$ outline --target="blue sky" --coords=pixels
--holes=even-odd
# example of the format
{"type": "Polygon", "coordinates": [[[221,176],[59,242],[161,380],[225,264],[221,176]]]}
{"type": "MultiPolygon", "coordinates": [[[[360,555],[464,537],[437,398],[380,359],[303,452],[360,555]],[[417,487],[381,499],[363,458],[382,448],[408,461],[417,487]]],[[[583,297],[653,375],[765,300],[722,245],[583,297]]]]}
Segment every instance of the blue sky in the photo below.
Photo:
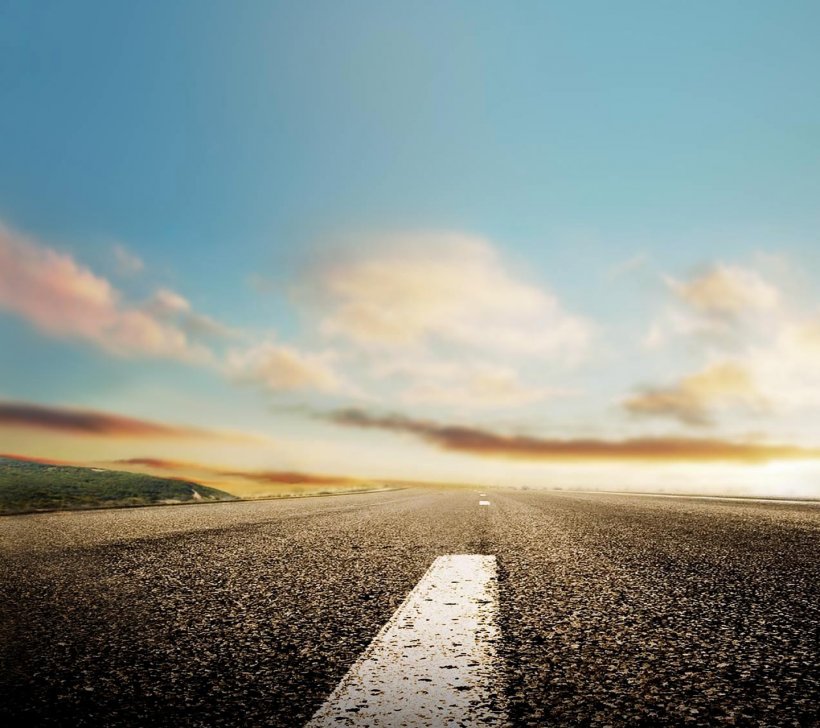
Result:
{"type": "MultiPolygon", "coordinates": [[[[210,369],[179,363],[178,357],[104,351],[87,339],[32,326],[32,311],[8,304],[0,319],[2,390],[7,399],[109,410],[156,419],[230,421],[231,427],[364,444],[377,437],[411,447],[395,434],[340,428],[282,412],[285,406],[324,408],[350,404],[444,421],[468,419],[484,426],[605,435],[703,432],[688,416],[625,418],[618,403],[650,388],[672,391],[678,381],[728,362],[752,371],[761,402],[775,397],[762,383],[760,343],[812,325],[817,306],[820,183],[817,4],[810,2],[654,2],[220,3],[5,2],[0,13],[0,160],[0,219],[11,234],[65,255],[110,283],[136,307],[162,289],[182,295],[191,309],[243,334],[225,348],[247,349],[272,336],[345,379],[390,358],[332,330],[346,299],[326,274],[329,260],[356,258],[340,270],[359,274],[366,258],[406,265],[389,251],[414,249],[434,267],[454,234],[465,237],[479,277],[486,268],[506,271],[499,291],[513,280],[553,295],[568,318],[588,324],[591,344],[579,363],[560,362],[554,352],[536,361],[497,352],[455,351],[454,328],[424,330],[437,340],[424,361],[506,368],[538,391],[560,394],[476,414],[444,402],[419,408],[376,377],[344,387],[249,387],[210,369]],[[690,337],[729,315],[699,298],[698,282],[708,278],[752,306],[757,329],[734,321],[731,346],[690,337]],[[709,318],[644,347],[651,328],[685,328],[685,314],[709,318]],[[142,270],[124,274],[114,246],[143,261],[142,270]],[[775,318],[758,281],[781,292],[775,318]]],[[[802,442],[820,427],[789,409],[751,427],[771,437],[802,442]]],[[[721,436],[747,436],[746,415],[727,406],[709,426],[721,436]]],[[[339,457],[322,466],[347,468],[339,457]]]]}

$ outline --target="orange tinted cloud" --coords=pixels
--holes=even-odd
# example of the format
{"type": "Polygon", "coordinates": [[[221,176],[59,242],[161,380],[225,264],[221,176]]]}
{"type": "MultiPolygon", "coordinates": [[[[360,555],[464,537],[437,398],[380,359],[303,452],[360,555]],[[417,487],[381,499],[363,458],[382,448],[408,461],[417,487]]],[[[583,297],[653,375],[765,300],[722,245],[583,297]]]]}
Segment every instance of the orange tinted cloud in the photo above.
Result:
{"type": "Polygon", "coordinates": [[[241,479],[261,484],[295,484],[318,485],[340,485],[360,482],[355,479],[343,476],[308,473],[293,471],[267,470],[255,470],[251,471],[235,470],[187,461],[180,461],[155,457],[133,457],[114,461],[110,464],[119,465],[138,466],[167,471],[183,471],[200,473],[213,478],[241,479]]]}
{"type": "Polygon", "coordinates": [[[134,457],[115,460],[110,464],[125,465],[133,465],[165,470],[183,470],[198,466],[192,463],[155,457],[134,457]]]}
{"type": "Polygon", "coordinates": [[[173,296],[176,303],[184,302],[185,306],[172,311],[156,309],[152,302],[143,307],[124,303],[122,294],[110,282],[79,263],[71,256],[42,245],[0,225],[0,307],[21,317],[46,334],[54,337],[78,339],[93,343],[108,352],[124,356],[168,357],[188,361],[204,362],[212,356],[209,350],[195,341],[190,321],[197,325],[205,318],[192,313],[183,298],[166,291],[164,297],[173,296]]]}
{"type": "Polygon", "coordinates": [[[566,311],[554,294],[508,271],[497,251],[485,239],[450,231],[385,235],[356,241],[355,253],[315,270],[306,282],[304,297],[322,308],[321,328],[327,333],[365,347],[404,349],[439,344],[497,355],[500,351],[507,354],[574,360],[586,349],[592,332],[589,321],[566,311]]]}
{"type": "MultiPolygon", "coordinates": [[[[470,409],[485,407],[494,408],[519,406],[565,394],[557,389],[535,386],[522,380],[517,370],[511,367],[481,363],[460,363],[431,360],[427,362],[409,357],[403,357],[392,365],[392,371],[410,383],[400,395],[401,400],[409,405],[426,404],[436,404],[470,409]]],[[[391,372],[389,364],[381,368],[386,372],[391,372]]]]}
{"type": "Polygon", "coordinates": [[[804,448],[787,445],[752,443],[716,439],[673,437],[653,437],[610,440],[589,438],[559,439],[500,434],[474,427],[445,425],[394,415],[379,416],[355,409],[342,409],[323,416],[327,419],[344,426],[383,430],[414,435],[444,450],[453,451],[488,457],[567,462],[596,461],[695,462],[735,462],[760,463],[783,459],[820,459],[820,448],[804,448]]]}
{"type": "Polygon", "coordinates": [[[748,370],[739,364],[732,362],[719,362],[697,373],[684,378],[672,386],[648,388],[625,400],[624,408],[633,415],[670,417],[690,425],[711,425],[714,412],[719,409],[735,406],[750,411],[763,411],[766,407],[766,400],[758,391],[748,370]]]}
{"type": "Polygon", "coordinates": [[[316,390],[327,392],[341,391],[345,387],[331,365],[331,355],[304,352],[288,345],[265,342],[244,350],[234,350],[229,353],[226,367],[228,375],[239,382],[250,383],[260,385],[272,391],[316,390]]]}
{"type": "Polygon", "coordinates": [[[314,474],[301,472],[272,470],[270,471],[221,471],[217,474],[227,477],[236,477],[241,478],[259,483],[270,484],[284,483],[289,484],[334,485],[348,484],[359,481],[343,476],[314,474]]]}
{"type": "Polygon", "coordinates": [[[73,466],[79,465],[74,461],[49,458],[48,459],[32,456],[10,453],[0,453],[0,458],[5,458],[20,461],[48,465],[73,466]]]}
{"type": "Polygon", "coordinates": [[[703,313],[734,316],[757,311],[770,310],[779,304],[779,291],[753,270],[722,264],[718,264],[706,272],[687,281],[667,279],[667,283],[682,300],[695,309],[703,313]]]}
{"type": "Polygon", "coordinates": [[[5,426],[23,427],[79,435],[111,437],[122,437],[145,438],[150,437],[169,438],[196,438],[257,439],[252,436],[239,433],[223,433],[194,427],[173,425],[108,413],[90,410],[50,406],[21,402],[0,402],[0,427],[5,426]]]}

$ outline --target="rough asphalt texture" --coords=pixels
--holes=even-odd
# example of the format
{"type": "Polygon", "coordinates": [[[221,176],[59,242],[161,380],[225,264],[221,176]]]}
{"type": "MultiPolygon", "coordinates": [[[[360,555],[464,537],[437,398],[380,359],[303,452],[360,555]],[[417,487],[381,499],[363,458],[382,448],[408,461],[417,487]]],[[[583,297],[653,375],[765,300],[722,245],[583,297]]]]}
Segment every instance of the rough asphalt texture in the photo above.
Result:
{"type": "Polygon", "coordinates": [[[514,726],[633,725],[818,725],[820,690],[818,647],[820,614],[820,506],[486,490],[491,507],[479,507],[477,492],[417,490],[339,497],[7,517],[0,520],[0,722],[36,726],[299,726],[306,722],[438,554],[495,553],[499,565],[503,671],[500,681],[514,726]]]}

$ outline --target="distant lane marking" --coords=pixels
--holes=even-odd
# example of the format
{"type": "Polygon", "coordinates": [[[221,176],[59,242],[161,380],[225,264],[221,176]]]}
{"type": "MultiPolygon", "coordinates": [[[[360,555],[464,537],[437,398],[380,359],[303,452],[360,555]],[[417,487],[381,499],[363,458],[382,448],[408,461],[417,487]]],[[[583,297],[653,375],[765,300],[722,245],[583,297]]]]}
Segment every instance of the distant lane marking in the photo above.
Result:
{"type": "Polygon", "coordinates": [[[479,502],[479,506],[488,506],[490,505],[490,501],[486,500],[480,500],[479,502]]]}
{"type": "Polygon", "coordinates": [[[437,558],[422,578],[309,722],[305,728],[324,728],[328,726],[380,727],[405,726],[499,726],[507,723],[500,704],[496,643],[501,638],[496,622],[498,607],[496,557],[480,555],[446,555],[437,558]]]}

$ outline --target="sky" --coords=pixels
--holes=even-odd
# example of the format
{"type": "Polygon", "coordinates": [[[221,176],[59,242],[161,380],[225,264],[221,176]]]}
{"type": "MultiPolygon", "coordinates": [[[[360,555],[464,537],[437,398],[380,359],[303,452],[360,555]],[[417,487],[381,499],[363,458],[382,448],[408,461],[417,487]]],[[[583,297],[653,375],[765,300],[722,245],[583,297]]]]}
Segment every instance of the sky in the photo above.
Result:
{"type": "Polygon", "coordinates": [[[0,453],[195,477],[241,489],[302,475],[339,483],[358,478],[820,498],[820,185],[819,6],[814,2],[278,2],[7,2],[0,14],[0,453]]]}

